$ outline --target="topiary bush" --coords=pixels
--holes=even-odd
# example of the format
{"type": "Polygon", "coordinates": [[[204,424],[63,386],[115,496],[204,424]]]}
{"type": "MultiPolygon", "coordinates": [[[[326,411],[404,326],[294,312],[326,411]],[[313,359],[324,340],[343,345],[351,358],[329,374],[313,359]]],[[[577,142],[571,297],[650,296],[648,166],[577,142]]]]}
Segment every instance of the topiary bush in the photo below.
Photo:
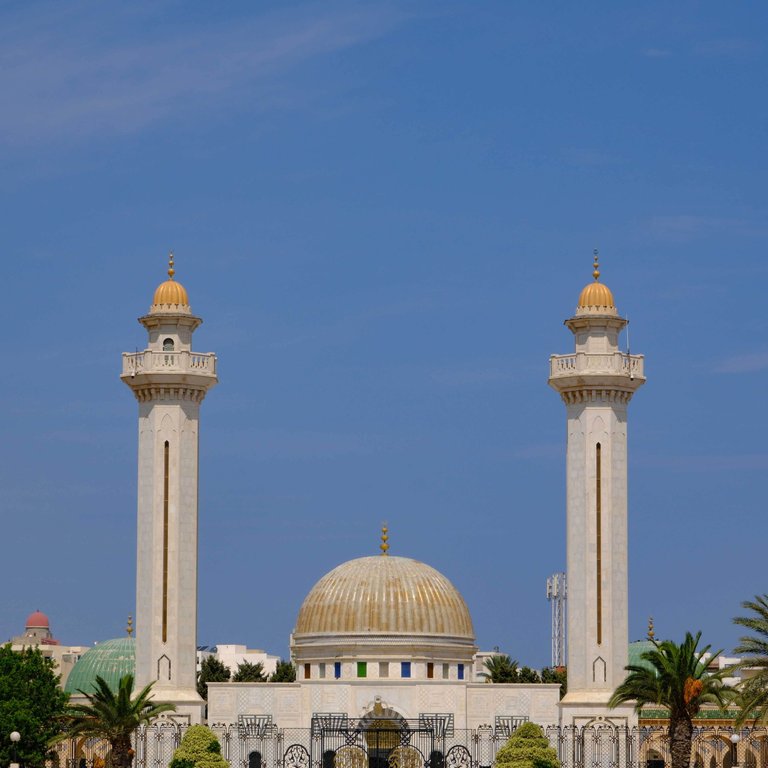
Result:
{"type": "Polygon", "coordinates": [[[556,752],[550,745],[541,728],[534,723],[526,722],[517,728],[497,754],[494,768],[561,768],[556,752]]]}
{"type": "Polygon", "coordinates": [[[180,745],[175,751],[168,768],[229,768],[229,764],[221,755],[221,747],[215,735],[208,727],[200,725],[193,725],[187,731],[183,737],[180,745]]]}

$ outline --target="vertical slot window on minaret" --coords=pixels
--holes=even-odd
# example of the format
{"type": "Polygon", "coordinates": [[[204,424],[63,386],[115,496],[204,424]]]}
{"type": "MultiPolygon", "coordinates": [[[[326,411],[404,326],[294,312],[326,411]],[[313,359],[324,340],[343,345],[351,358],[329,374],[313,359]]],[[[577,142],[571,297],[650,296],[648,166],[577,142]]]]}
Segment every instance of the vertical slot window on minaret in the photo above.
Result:
{"type": "Polygon", "coordinates": [[[601,476],[601,443],[596,443],[595,466],[595,488],[596,534],[596,600],[597,642],[599,646],[602,642],[602,521],[601,476]]]}
{"type": "Polygon", "coordinates": [[[168,556],[169,534],[169,442],[165,440],[164,447],[164,470],[163,493],[163,564],[162,575],[163,581],[162,604],[162,642],[167,643],[168,607],[168,556]]]}

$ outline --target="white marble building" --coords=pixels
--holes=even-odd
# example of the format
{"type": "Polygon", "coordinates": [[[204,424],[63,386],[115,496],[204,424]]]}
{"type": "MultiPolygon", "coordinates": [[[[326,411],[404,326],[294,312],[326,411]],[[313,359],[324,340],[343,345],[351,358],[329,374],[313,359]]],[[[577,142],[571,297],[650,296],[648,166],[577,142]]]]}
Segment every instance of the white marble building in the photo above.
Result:
{"type": "MultiPolygon", "coordinates": [[[[385,529],[379,555],[347,561],[320,579],[301,605],[289,646],[297,671],[296,683],[223,683],[209,684],[208,722],[224,724],[251,723],[262,736],[272,727],[309,729],[314,723],[341,718],[352,724],[378,718],[391,723],[441,719],[457,729],[508,731],[511,724],[527,718],[542,725],[585,724],[596,718],[628,723],[632,718],[630,709],[607,710],[607,702],[627,663],[627,406],[635,390],[645,382],[642,356],[625,354],[619,350],[619,334],[627,322],[618,315],[610,289],[600,282],[596,259],[593,281],[581,293],[575,315],[565,322],[575,337],[576,353],[551,357],[549,384],[561,394],[567,413],[567,536],[569,597],[568,630],[568,694],[561,704],[558,685],[490,684],[476,681],[477,648],[470,612],[462,596],[444,575],[416,560],[389,555],[385,529]]],[[[195,647],[197,599],[197,452],[199,407],[208,389],[216,383],[216,355],[191,352],[191,335],[202,319],[192,315],[186,290],[175,280],[172,261],[168,279],[158,287],[149,314],[139,319],[150,334],[146,351],[124,355],[122,378],[139,400],[139,445],[136,674],[139,686],[155,680],[156,697],[175,702],[180,712],[194,722],[200,720],[202,704],[195,690],[195,647]]]]}

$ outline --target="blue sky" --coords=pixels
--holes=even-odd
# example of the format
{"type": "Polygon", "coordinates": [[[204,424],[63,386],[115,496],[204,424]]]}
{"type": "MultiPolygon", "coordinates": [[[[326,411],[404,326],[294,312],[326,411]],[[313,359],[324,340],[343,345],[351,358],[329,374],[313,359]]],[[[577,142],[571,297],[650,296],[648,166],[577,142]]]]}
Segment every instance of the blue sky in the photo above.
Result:
{"type": "Polygon", "coordinates": [[[603,276],[631,324],[632,352],[645,353],[648,381],[630,407],[630,637],[641,638],[651,614],[659,636],[680,639],[686,630],[703,630],[705,641],[730,649],[740,633],[731,623],[742,601],[765,591],[767,289],[766,9],[756,4],[691,3],[383,2],[0,3],[0,187],[5,371],[0,441],[4,573],[0,637],[15,635],[32,609],[45,610],[62,642],[85,644],[119,635],[134,608],[136,403],[119,378],[121,352],[144,347],[145,334],[135,319],[147,310],[171,247],[195,312],[205,317],[194,346],[219,354],[220,384],[202,405],[199,642],[243,643],[285,655],[299,604],[314,582],[341,561],[376,552],[381,521],[390,525],[392,553],[422,559],[445,573],[467,598],[481,647],[499,647],[523,663],[539,666],[550,662],[545,577],[564,567],[564,406],[546,384],[548,355],[572,350],[572,336],[562,325],[590,277],[592,248],[600,248],[603,276]]]}

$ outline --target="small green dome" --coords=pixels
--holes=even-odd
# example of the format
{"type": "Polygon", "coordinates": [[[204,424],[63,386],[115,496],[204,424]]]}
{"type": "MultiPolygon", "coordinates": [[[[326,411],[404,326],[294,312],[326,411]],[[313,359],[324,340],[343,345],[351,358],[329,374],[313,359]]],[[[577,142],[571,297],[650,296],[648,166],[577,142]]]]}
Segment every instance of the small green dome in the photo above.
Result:
{"type": "Polygon", "coordinates": [[[67,679],[65,687],[66,692],[75,695],[81,690],[87,693],[92,693],[95,689],[95,680],[98,675],[105,680],[113,691],[117,691],[120,678],[127,674],[135,675],[135,639],[131,637],[122,637],[115,639],[108,640],[98,644],[84,653],[74,666],[67,679]]]}
{"type": "Polygon", "coordinates": [[[650,670],[654,670],[653,665],[647,660],[642,658],[642,654],[648,651],[654,650],[656,647],[652,641],[647,639],[638,641],[630,642],[628,650],[628,662],[630,665],[644,667],[650,670]]]}

